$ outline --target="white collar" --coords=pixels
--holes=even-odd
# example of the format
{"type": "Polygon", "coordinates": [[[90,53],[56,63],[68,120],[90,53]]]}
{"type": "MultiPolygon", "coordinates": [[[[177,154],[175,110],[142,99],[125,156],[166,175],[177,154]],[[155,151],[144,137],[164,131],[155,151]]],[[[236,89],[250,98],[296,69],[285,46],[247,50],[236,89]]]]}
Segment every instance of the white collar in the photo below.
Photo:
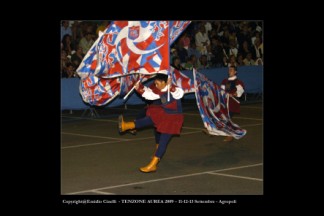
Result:
{"type": "Polygon", "coordinates": [[[161,92],[166,92],[167,90],[168,85],[166,85],[162,90],[161,88],[161,92]]]}
{"type": "Polygon", "coordinates": [[[229,79],[227,80],[233,80],[237,79],[237,78],[236,74],[235,76],[227,78],[229,79]]]}

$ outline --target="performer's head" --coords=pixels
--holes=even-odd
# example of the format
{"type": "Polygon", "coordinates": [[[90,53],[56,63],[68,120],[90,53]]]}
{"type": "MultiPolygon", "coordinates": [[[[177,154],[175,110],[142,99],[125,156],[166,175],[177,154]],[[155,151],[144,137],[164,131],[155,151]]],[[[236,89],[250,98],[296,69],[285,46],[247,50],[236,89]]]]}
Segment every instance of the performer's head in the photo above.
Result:
{"type": "Polygon", "coordinates": [[[156,87],[160,90],[164,88],[165,88],[166,84],[167,86],[168,75],[163,74],[159,73],[155,76],[155,80],[154,82],[156,87]]]}
{"type": "Polygon", "coordinates": [[[232,77],[236,75],[237,73],[237,67],[233,65],[232,64],[229,68],[228,74],[229,72],[229,77],[232,77]]]}

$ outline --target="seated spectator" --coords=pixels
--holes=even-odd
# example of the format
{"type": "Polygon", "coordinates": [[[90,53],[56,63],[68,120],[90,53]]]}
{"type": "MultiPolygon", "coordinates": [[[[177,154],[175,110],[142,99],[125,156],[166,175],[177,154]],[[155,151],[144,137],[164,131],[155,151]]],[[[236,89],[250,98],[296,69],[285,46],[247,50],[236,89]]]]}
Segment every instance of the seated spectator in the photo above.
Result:
{"type": "Polygon", "coordinates": [[[255,62],[252,58],[252,53],[248,53],[245,59],[243,60],[244,64],[244,65],[249,66],[255,65],[255,62]]]}
{"type": "Polygon", "coordinates": [[[206,69],[210,68],[210,65],[207,60],[207,55],[202,55],[199,60],[198,63],[198,69],[206,69]]]}
{"type": "Polygon", "coordinates": [[[91,33],[87,32],[86,32],[85,36],[81,39],[79,43],[79,47],[81,47],[84,55],[86,55],[86,54],[91,47],[93,45],[94,41],[92,38],[92,37],[91,33]]]}
{"type": "Polygon", "coordinates": [[[68,20],[64,20],[62,21],[61,32],[61,42],[63,39],[64,35],[68,35],[72,36],[72,31],[70,27],[69,26],[69,22],[68,20]]]}
{"type": "Polygon", "coordinates": [[[188,35],[186,31],[184,31],[180,39],[180,41],[184,49],[185,48],[187,50],[188,50],[190,43],[190,37],[189,39],[188,35]]]}
{"type": "Polygon", "coordinates": [[[197,64],[197,59],[195,55],[191,55],[185,64],[184,67],[186,70],[193,70],[191,69],[196,68],[197,70],[198,62],[197,64]]]}
{"type": "Polygon", "coordinates": [[[66,66],[63,70],[62,74],[62,78],[70,78],[74,77],[75,68],[74,67],[72,63],[70,62],[69,61],[66,65],[66,66]]]}
{"type": "Polygon", "coordinates": [[[238,49],[236,47],[236,42],[234,40],[230,40],[229,43],[229,53],[228,51],[229,55],[234,55],[236,59],[238,53],[238,49]]]}
{"type": "Polygon", "coordinates": [[[65,68],[68,62],[69,64],[70,60],[67,58],[67,54],[65,50],[61,50],[61,74],[65,68]]]}
{"type": "Polygon", "coordinates": [[[201,54],[207,54],[207,46],[210,46],[210,41],[206,32],[205,27],[204,25],[200,25],[199,32],[196,33],[195,37],[195,41],[197,49],[200,53],[201,54]]]}
{"type": "Polygon", "coordinates": [[[172,64],[170,65],[176,69],[182,71],[180,70],[185,70],[184,66],[183,68],[180,61],[180,58],[176,56],[176,58],[175,56],[172,60],[172,64]]]}
{"type": "Polygon", "coordinates": [[[237,67],[238,63],[237,64],[236,59],[234,55],[230,55],[230,56],[226,65],[228,67],[232,67],[230,66],[234,67],[237,67]]]}
{"type": "Polygon", "coordinates": [[[211,41],[212,41],[211,50],[212,55],[211,60],[213,66],[218,67],[224,67],[223,58],[224,58],[224,54],[222,45],[220,41],[217,37],[213,37],[211,41]]]}
{"type": "Polygon", "coordinates": [[[200,53],[196,48],[196,44],[194,43],[190,43],[188,50],[188,53],[189,59],[191,55],[195,55],[195,56],[197,59],[200,58],[201,54],[200,53]]]}
{"type": "Polygon", "coordinates": [[[180,57],[180,62],[183,63],[185,63],[187,58],[188,58],[188,52],[183,46],[179,40],[177,51],[179,59],[180,57]]]}
{"type": "Polygon", "coordinates": [[[62,43],[63,47],[61,48],[68,54],[66,55],[71,55],[71,51],[73,50],[71,43],[72,43],[72,37],[68,34],[67,34],[63,36],[62,43]]]}
{"type": "Polygon", "coordinates": [[[258,58],[257,60],[256,58],[255,65],[263,65],[263,61],[262,58],[258,58]]]}
{"type": "Polygon", "coordinates": [[[242,45],[239,49],[239,54],[240,52],[243,56],[243,59],[246,58],[247,54],[251,52],[252,52],[252,50],[248,42],[248,41],[245,40],[242,45]]]}
{"type": "Polygon", "coordinates": [[[261,38],[256,38],[254,41],[254,53],[253,58],[255,59],[264,57],[263,56],[263,42],[262,44],[261,38]]]}
{"type": "Polygon", "coordinates": [[[243,59],[243,55],[242,54],[238,54],[237,59],[237,66],[244,66],[245,65],[243,59]]]}
{"type": "Polygon", "coordinates": [[[71,60],[75,67],[78,68],[83,59],[85,55],[83,54],[82,49],[81,47],[78,47],[75,53],[71,56],[71,60]]]}

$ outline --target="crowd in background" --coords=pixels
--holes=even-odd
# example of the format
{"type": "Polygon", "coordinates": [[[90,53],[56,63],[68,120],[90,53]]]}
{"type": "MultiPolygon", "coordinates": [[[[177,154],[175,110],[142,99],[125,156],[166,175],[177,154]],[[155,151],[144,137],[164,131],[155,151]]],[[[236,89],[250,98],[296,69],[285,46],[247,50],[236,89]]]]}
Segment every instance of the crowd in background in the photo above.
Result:
{"type": "MultiPolygon", "coordinates": [[[[171,65],[177,69],[182,70],[191,70],[193,67],[197,69],[202,69],[222,67],[227,67],[234,64],[237,67],[244,66],[263,65],[263,21],[226,21],[214,20],[212,21],[192,21],[191,23],[170,47],[171,65]]],[[[76,77],[77,75],[75,72],[82,60],[97,38],[100,31],[104,31],[106,27],[111,23],[107,20],[101,21],[90,20],[92,21],[62,20],[61,25],[61,76],[65,78],[76,77]]]]}

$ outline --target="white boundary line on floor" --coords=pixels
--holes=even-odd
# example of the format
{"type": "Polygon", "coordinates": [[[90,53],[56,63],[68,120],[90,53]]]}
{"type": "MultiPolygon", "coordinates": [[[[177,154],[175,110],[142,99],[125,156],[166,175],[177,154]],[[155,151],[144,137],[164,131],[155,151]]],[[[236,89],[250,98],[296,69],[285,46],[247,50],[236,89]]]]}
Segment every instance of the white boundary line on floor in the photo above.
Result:
{"type": "MultiPolygon", "coordinates": [[[[127,139],[122,139],[115,141],[109,141],[105,142],[93,143],[77,145],[62,147],[61,146],[61,150],[66,149],[76,148],[81,147],[91,146],[104,144],[109,143],[115,143],[129,141],[136,141],[143,140],[152,139],[156,138],[152,136],[150,137],[141,138],[127,139]]],[[[197,133],[201,133],[201,131],[195,131],[191,132],[181,133],[181,135],[185,135],[197,133]]]]}
{"type": "Polygon", "coordinates": [[[108,122],[114,122],[115,123],[119,121],[115,120],[103,119],[98,119],[88,118],[80,117],[64,116],[65,118],[69,118],[83,120],[99,121],[108,122]]]}
{"type": "Polygon", "coordinates": [[[134,185],[145,184],[155,182],[163,181],[167,180],[176,179],[182,178],[195,176],[199,175],[208,174],[215,172],[218,172],[231,170],[240,169],[252,167],[259,166],[263,165],[263,163],[257,163],[259,164],[254,164],[242,166],[235,167],[222,169],[204,172],[188,174],[186,175],[182,175],[164,178],[159,179],[155,179],[146,181],[136,182],[125,184],[104,187],[87,190],[80,191],[69,193],[67,193],[67,195],[71,195],[89,192],[96,191],[111,189],[116,188],[126,187],[134,185]]]}
{"type": "Polygon", "coordinates": [[[86,144],[76,145],[61,147],[61,150],[74,148],[85,147],[90,146],[103,145],[101,144],[116,143],[123,142],[126,140],[121,140],[117,141],[116,140],[112,141],[103,142],[95,143],[90,143],[86,144]]]}
{"type": "MultiPolygon", "coordinates": [[[[69,117],[63,116],[66,118],[78,119],[95,121],[111,122],[117,123],[118,121],[106,119],[93,119],[89,118],[75,117],[69,117]]],[[[252,120],[263,121],[263,119],[255,118],[239,117],[233,117],[233,119],[239,119],[252,120]]],[[[184,115],[193,116],[200,116],[200,114],[192,113],[183,113],[184,115]]]]}
{"type": "Polygon", "coordinates": [[[220,173],[210,172],[212,173],[207,173],[209,174],[222,176],[229,177],[244,179],[259,181],[263,181],[263,179],[249,177],[234,175],[220,173]]]}
{"type": "MultiPolygon", "coordinates": [[[[116,143],[128,141],[135,141],[142,140],[153,139],[156,137],[150,136],[152,137],[138,138],[129,139],[115,138],[111,138],[117,140],[115,141],[110,141],[104,142],[92,143],[77,145],[62,147],[61,146],[61,150],[66,149],[76,148],[83,147],[99,145],[110,143],[116,143]]],[[[179,135],[187,135],[197,133],[202,133],[202,131],[204,128],[183,127],[183,128],[188,129],[197,130],[197,131],[182,133],[179,135]]],[[[260,123],[258,124],[242,125],[241,127],[245,127],[258,126],[263,124],[261,123],[260,125],[260,123]]],[[[63,134],[72,135],[76,135],[78,136],[82,134],[77,134],[61,132],[63,134]]],[[[82,135],[84,136],[95,137],[99,138],[101,137],[89,135],[82,135]]],[[[105,138],[107,139],[109,137],[102,137],[100,138],[105,138]]]]}
{"type": "Polygon", "coordinates": [[[61,134],[64,134],[78,136],[90,137],[99,138],[106,139],[121,140],[128,141],[132,139],[113,138],[115,137],[98,136],[94,135],[79,134],[77,133],[61,132],[61,134]]]}
{"type": "Polygon", "coordinates": [[[90,192],[104,195],[116,195],[113,193],[105,192],[94,190],[90,191],[90,192]]]}

